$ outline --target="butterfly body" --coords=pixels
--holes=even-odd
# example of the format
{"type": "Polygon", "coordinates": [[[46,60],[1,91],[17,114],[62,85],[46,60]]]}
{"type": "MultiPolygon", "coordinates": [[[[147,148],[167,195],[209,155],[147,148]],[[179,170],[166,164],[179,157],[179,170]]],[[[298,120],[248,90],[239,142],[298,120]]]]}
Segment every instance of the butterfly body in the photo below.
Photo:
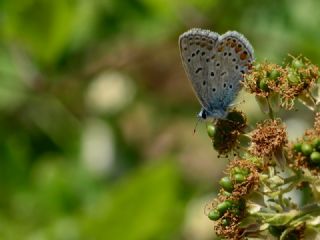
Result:
{"type": "Polygon", "coordinates": [[[253,61],[253,48],[246,38],[239,33],[234,31],[230,31],[222,35],[208,30],[196,29],[191,29],[180,36],[179,41],[179,45],[182,61],[186,72],[198,99],[202,106],[201,110],[197,117],[204,119],[218,119],[225,118],[229,107],[232,102],[236,97],[241,87],[241,81],[243,78],[243,74],[247,73],[250,68],[253,61]]]}

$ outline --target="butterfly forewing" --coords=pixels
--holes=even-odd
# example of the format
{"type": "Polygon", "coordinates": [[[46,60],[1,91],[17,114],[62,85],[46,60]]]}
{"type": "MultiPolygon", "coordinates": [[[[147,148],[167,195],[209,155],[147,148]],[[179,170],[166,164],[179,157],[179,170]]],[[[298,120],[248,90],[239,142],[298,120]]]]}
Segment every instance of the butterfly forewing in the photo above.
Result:
{"type": "Polygon", "coordinates": [[[210,66],[209,62],[214,55],[216,50],[215,46],[219,36],[217,33],[214,33],[207,30],[195,29],[191,29],[191,30],[181,35],[179,41],[181,55],[183,64],[188,77],[191,82],[197,96],[201,104],[204,108],[209,109],[210,107],[210,100],[208,94],[212,94],[208,91],[208,87],[209,81],[208,76],[209,66],[210,66]]]}

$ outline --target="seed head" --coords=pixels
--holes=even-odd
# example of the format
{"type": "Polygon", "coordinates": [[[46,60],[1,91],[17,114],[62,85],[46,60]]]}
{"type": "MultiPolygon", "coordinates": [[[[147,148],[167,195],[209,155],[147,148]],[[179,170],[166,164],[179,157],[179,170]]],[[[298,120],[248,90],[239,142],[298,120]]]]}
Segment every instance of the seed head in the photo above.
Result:
{"type": "Polygon", "coordinates": [[[275,120],[267,119],[262,124],[257,124],[257,128],[253,131],[252,136],[252,142],[251,146],[249,150],[252,155],[260,157],[271,157],[273,153],[280,149],[287,144],[287,133],[285,127],[280,119],[275,120]]]}

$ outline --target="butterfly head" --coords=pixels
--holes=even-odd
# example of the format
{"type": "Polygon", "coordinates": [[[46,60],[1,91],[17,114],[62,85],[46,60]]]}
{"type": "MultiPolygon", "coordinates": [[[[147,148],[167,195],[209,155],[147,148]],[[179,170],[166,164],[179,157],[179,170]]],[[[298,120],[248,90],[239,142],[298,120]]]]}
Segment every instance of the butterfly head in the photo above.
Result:
{"type": "Polygon", "coordinates": [[[204,120],[209,120],[220,119],[224,119],[226,117],[227,113],[228,112],[222,109],[216,109],[212,111],[207,111],[206,109],[202,108],[200,112],[198,114],[198,118],[204,120]]]}

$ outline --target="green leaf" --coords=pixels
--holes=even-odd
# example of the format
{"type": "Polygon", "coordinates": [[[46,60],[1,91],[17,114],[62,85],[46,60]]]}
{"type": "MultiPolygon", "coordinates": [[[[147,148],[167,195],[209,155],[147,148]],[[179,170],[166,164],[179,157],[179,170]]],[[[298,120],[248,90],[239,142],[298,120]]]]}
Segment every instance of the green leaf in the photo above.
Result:
{"type": "Polygon", "coordinates": [[[144,168],[136,171],[119,183],[114,185],[110,192],[103,197],[101,201],[94,205],[90,215],[84,217],[84,231],[82,235],[84,239],[124,239],[129,240],[152,239],[168,239],[178,228],[183,217],[181,208],[184,203],[181,198],[181,188],[179,174],[175,166],[171,163],[162,163],[161,165],[150,168],[144,168]]]}

